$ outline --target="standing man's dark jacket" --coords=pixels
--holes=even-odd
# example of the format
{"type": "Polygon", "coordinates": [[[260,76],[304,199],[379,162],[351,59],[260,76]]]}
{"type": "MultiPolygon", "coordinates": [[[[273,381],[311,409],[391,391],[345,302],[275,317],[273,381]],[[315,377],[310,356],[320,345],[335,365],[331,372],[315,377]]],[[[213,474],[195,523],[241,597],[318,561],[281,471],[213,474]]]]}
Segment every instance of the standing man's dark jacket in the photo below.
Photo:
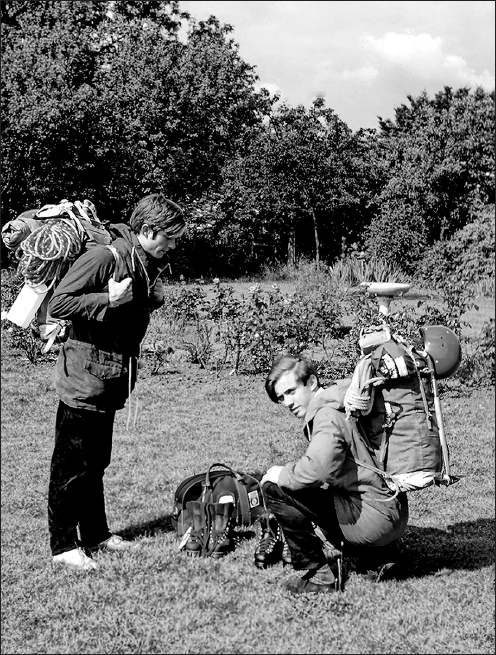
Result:
{"type": "Polygon", "coordinates": [[[135,235],[126,226],[120,225],[121,236],[111,244],[118,253],[118,260],[107,246],[94,246],[78,258],[55,290],[47,309],[53,318],[71,320],[72,324],[68,339],[61,348],[56,367],[56,388],[59,398],[69,407],[103,411],[121,409],[134,386],[136,378],[136,359],[139,354],[139,347],[148,327],[151,311],[164,303],[157,279],[161,270],[156,261],[146,255],[135,235]],[[113,275],[117,281],[132,277],[133,300],[114,308],[109,306],[108,281],[113,275]]]}

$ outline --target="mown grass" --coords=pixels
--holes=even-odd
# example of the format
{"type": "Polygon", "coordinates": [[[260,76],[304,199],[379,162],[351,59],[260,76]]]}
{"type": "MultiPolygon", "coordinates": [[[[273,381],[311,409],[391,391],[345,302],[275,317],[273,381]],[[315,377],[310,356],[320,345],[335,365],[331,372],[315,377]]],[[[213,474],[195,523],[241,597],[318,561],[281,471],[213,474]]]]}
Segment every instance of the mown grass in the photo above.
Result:
{"type": "Polygon", "coordinates": [[[446,397],[443,402],[453,473],[466,476],[452,488],[428,489],[410,497],[410,523],[402,545],[408,563],[405,579],[375,584],[352,573],[342,595],[287,597],[279,584],[291,573],[278,566],[263,572],[254,567],[255,530],[246,530],[235,552],[220,561],[191,560],[177,550],[178,540],[169,524],[174,489],[183,477],[202,470],[217,460],[248,471],[287,461],[305,449],[299,423],[266,398],[262,377],[217,375],[181,363],[156,376],[142,376],[137,389],[141,408],[137,427],[126,433],[126,410],[117,414],[113,458],[106,475],[106,496],[111,529],[141,542],[139,551],[118,555],[98,555],[100,570],[91,576],[52,569],[46,524],[46,497],[56,404],[52,364],[32,365],[3,348],[2,359],[2,653],[494,653],[494,390],[478,390],[470,396],[446,397]]]}

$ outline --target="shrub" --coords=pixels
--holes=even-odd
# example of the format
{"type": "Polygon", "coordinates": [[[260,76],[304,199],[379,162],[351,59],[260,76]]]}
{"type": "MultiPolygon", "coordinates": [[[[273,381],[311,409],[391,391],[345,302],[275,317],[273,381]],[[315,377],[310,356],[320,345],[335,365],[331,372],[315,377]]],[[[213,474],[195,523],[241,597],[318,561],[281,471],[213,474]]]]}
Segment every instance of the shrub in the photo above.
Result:
{"type": "Polygon", "coordinates": [[[408,202],[400,198],[393,198],[383,205],[366,230],[366,248],[370,257],[382,259],[393,262],[397,267],[401,266],[405,272],[412,274],[415,269],[416,263],[421,256],[428,239],[425,223],[417,206],[413,206],[408,202]]]}
{"type": "Polygon", "coordinates": [[[478,387],[488,385],[494,385],[496,381],[495,334],[495,321],[490,317],[489,321],[485,322],[477,338],[473,339],[470,344],[472,347],[464,356],[457,374],[457,377],[464,386],[473,387],[478,387]]]}
{"type": "Polygon", "coordinates": [[[352,254],[341,258],[334,265],[330,267],[329,271],[335,285],[339,287],[344,286],[354,286],[358,285],[362,282],[406,282],[409,278],[394,262],[381,258],[376,257],[368,258],[356,254],[352,254]]]}
{"type": "MultiPolygon", "coordinates": [[[[2,341],[5,346],[25,355],[31,363],[35,364],[41,359],[53,359],[53,354],[49,353],[46,355],[42,354],[43,344],[36,332],[36,324],[33,325],[33,329],[29,328],[24,329],[6,320],[2,320],[2,341]]],[[[10,268],[1,270],[1,304],[2,312],[7,312],[14,302],[24,283],[24,278],[15,270],[10,268]]]]}
{"type": "MultiPolygon", "coordinates": [[[[284,351],[298,353],[314,346],[325,348],[328,340],[339,335],[342,328],[339,313],[339,305],[326,289],[320,289],[311,293],[307,291],[284,295],[275,283],[266,291],[257,284],[252,287],[247,295],[237,296],[232,287],[216,283],[204,289],[199,287],[172,289],[168,292],[166,303],[157,320],[167,334],[174,337],[176,347],[188,350],[191,362],[203,367],[220,368],[230,366],[234,372],[265,372],[277,353],[284,351]],[[173,336],[171,326],[175,324],[173,336]]],[[[147,336],[147,344],[156,341],[156,330],[147,336]]],[[[154,358],[156,349],[145,345],[144,349],[154,358]]],[[[169,348],[174,349],[174,344],[168,343],[169,348]]],[[[160,342],[165,346],[163,337],[160,342]]]]}
{"type": "Polygon", "coordinates": [[[476,288],[484,293],[494,293],[495,252],[494,247],[495,237],[494,214],[494,205],[486,207],[476,216],[475,220],[453,234],[451,239],[436,242],[424,255],[418,267],[417,274],[423,280],[432,288],[444,288],[451,284],[461,285],[466,289],[466,293],[473,293],[476,288]]]}

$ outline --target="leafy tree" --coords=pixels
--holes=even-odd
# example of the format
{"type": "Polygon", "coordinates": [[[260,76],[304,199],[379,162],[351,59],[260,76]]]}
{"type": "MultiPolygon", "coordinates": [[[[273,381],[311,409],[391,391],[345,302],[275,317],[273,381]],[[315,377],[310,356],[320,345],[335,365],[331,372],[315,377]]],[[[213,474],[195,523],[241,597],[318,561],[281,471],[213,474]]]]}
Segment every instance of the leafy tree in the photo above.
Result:
{"type": "Polygon", "coordinates": [[[105,19],[104,4],[96,2],[79,3],[11,0],[2,4],[2,139],[3,143],[2,176],[3,220],[28,207],[60,199],[76,192],[78,197],[91,192],[91,152],[96,122],[93,110],[96,95],[94,79],[98,66],[98,40],[95,32],[105,19]]]}
{"type": "Polygon", "coordinates": [[[380,257],[389,256],[404,266],[405,270],[413,271],[417,260],[425,249],[438,239],[447,237],[468,222],[475,208],[491,202],[494,195],[494,92],[488,93],[479,88],[472,92],[465,88],[453,91],[449,86],[430,99],[425,92],[416,99],[408,95],[409,104],[396,109],[395,121],[380,120],[380,131],[376,144],[376,158],[385,183],[375,200],[378,210],[368,232],[368,248],[371,254],[380,257]]]}
{"type": "Polygon", "coordinates": [[[240,57],[236,43],[229,36],[231,28],[213,19],[196,21],[180,10],[177,1],[149,0],[145,2],[77,2],[37,0],[27,3],[3,0],[2,11],[4,22],[2,53],[2,103],[4,155],[2,165],[4,222],[23,209],[63,198],[90,197],[105,218],[122,220],[139,197],[152,191],[162,191],[179,201],[189,202],[219,181],[221,168],[269,107],[267,94],[255,92],[256,74],[240,57]],[[185,21],[188,32],[186,38],[179,37],[179,29],[185,21]]]}
{"type": "Polygon", "coordinates": [[[367,220],[366,193],[367,187],[363,178],[362,154],[365,148],[363,138],[355,137],[351,131],[318,97],[308,110],[301,106],[294,108],[283,105],[273,111],[269,121],[255,131],[246,148],[238,153],[224,168],[222,185],[216,198],[208,197],[198,212],[225,250],[225,262],[234,269],[243,265],[254,269],[264,261],[294,261],[297,247],[300,255],[312,256],[318,264],[322,257],[333,257],[340,253],[342,235],[358,234],[367,220]]]}
{"type": "Polygon", "coordinates": [[[474,288],[482,283],[492,287],[494,293],[495,255],[495,208],[494,204],[485,207],[474,215],[471,221],[462,228],[453,234],[451,239],[439,240],[425,253],[419,262],[417,275],[425,280],[433,288],[441,289],[448,284],[456,283],[463,287],[467,295],[474,297],[474,288]]]}

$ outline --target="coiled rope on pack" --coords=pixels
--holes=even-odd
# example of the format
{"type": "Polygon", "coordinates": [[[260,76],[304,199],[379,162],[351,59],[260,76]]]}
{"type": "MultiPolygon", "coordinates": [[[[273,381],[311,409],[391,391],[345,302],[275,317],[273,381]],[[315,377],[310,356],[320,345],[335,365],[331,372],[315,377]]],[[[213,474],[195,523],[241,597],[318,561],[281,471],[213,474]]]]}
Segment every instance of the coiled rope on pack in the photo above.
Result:
{"type": "Polygon", "coordinates": [[[84,243],[85,233],[79,221],[72,219],[61,218],[46,221],[43,225],[31,233],[22,243],[22,249],[23,253],[20,259],[18,270],[24,277],[27,283],[33,286],[41,284],[52,285],[64,274],[69,266],[80,253],[84,243]]]}

